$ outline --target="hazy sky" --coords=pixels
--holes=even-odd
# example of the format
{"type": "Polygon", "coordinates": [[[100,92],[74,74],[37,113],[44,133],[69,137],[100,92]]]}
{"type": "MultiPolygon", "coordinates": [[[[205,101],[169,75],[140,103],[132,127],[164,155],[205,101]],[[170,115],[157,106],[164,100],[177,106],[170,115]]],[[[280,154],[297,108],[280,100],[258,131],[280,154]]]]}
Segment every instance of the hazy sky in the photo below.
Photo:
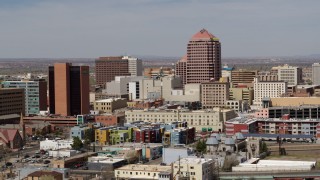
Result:
{"type": "Polygon", "coordinates": [[[50,58],[91,57],[118,55],[134,55],[183,56],[186,51],[186,45],[193,34],[204,28],[219,38],[222,44],[222,57],[282,56],[320,54],[320,0],[0,0],[0,58],[14,58],[18,57],[33,58],[46,57],[50,58]]]}

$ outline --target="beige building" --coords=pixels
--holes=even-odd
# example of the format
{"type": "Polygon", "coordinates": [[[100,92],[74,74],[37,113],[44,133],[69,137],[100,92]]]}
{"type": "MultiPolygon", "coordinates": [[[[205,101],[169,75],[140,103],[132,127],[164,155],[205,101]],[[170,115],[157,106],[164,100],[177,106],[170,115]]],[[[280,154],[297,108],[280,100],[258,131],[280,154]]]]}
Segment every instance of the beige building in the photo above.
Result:
{"type": "Polygon", "coordinates": [[[256,77],[258,73],[257,71],[253,71],[240,69],[241,70],[235,70],[231,71],[231,79],[232,87],[237,87],[238,85],[239,84],[244,83],[246,84],[253,83],[254,78],[256,77]]]}
{"type": "Polygon", "coordinates": [[[251,88],[230,88],[229,91],[230,91],[229,94],[230,98],[228,99],[232,100],[241,101],[239,100],[246,101],[247,101],[249,105],[251,105],[254,97],[254,90],[251,88]]]}
{"type": "Polygon", "coordinates": [[[182,179],[184,178],[192,180],[212,180],[213,178],[214,162],[212,159],[194,158],[184,158],[174,162],[173,167],[173,175],[174,179],[182,179]]]}
{"type": "Polygon", "coordinates": [[[138,179],[142,179],[146,180],[148,179],[165,180],[171,180],[172,174],[171,166],[150,165],[131,164],[118,168],[114,170],[116,179],[121,180],[138,179]]]}
{"type": "Polygon", "coordinates": [[[156,93],[160,94],[161,99],[162,98],[166,101],[180,101],[191,102],[200,101],[200,84],[186,84],[184,88],[180,77],[174,76],[167,76],[159,79],[153,79],[143,80],[142,83],[142,87],[140,91],[142,99],[148,99],[151,95],[152,94],[156,93]]]}
{"type": "Polygon", "coordinates": [[[280,97],[276,98],[271,98],[271,106],[275,107],[276,106],[293,106],[310,105],[319,105],[320,103],[320,97],[280,97]]]}
{"type": "Polygon", "coordinates": [[[25,100],[24,89],[12,88],[0,88],[0,116],[3,115],[16,114],[20,115],[21,113],[24,114],[25,112],[25,100]]]}
{"type": "Polygon", "coordinates": [[[94,104],[94,110],[106,113],[112,113],[114,110],[122,108],[127,107],[127,100],[123,98],[110,98],[112,99],[107,99],[95,101],[94,104]]]}
{"type": "Polygon", "coordinates": [[[272,67],[272,71],[275,73],[277,73],[278,79],[280,81],[284,81],[288,83],[288,85],[298,85],[302,83],[302,69],[299,67],[290,66],[287,64],[286,64],[282,66],[272,67]]]}
{"type": "Polygon", "coordinates": [[[234,110],[218,108],[202,110],[195,111],[191,111],[184,109],[172,109],[162,110],[158,109],[140,110],[130,110],[125,112],[126,121],[128,122],[141,121],[155,123],[159,122],[168,123],[176,121],[187,121],[188,125],[194,127],[198,130],[205,128],[211,127],[215,131],[222,131],[224,126],[224,122],[230,119],[237,117],[237,115],[234,110]]]}
{"type": "Polygon", "coordinates": [[[203,109],[217,107],[225,107],[226,101],[229,100],[229,83],[227,82],[208,82],[204,83],[201,83],[201,102],[203,109]]]}

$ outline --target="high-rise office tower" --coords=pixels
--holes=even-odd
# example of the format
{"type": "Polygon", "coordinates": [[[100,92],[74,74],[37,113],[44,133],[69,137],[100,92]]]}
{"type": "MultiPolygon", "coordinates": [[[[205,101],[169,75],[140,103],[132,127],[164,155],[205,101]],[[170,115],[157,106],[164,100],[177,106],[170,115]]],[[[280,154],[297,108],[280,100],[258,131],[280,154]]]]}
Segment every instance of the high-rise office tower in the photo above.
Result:
{"type": "Polygon", "coordinates": [[[96,58],[95,64],[96,70],[95,68],[96,76],[96,84],[104,87],[108,81],[109,82],[114,81],[116,76],[141,76],[143,71],[142,66],[142,62],[140,59],[128,56],[118,56],[116,57],[101,57],[97,59],[96,58]]]}
{"type": "Polygon", "coordinates": [[[312,84],[316,85],[320,85],[320,63],[316,63],[312,64],[312,84]]]}
{"type": "Polygon", "coordinates": [[[207,82],[211,80],[218,81],[221,76],[221,45],[218,38],[213,35],[203,28],[202,30],[195,34],[190,40],[187,46],[187,55],[180,60],[176,63],[176,75],[180,76],[183,80],[183,84],[194,83],[198,83],[207,82]]]}
{"type": "Polygon", "coordinates": [[[88,114],[89,112],[89,66],[74,66],[70,63],[57,63],[49,67],[49,90],[50,114],[60,114],[64,116],[76,115],[83,114],[88,114]]]}

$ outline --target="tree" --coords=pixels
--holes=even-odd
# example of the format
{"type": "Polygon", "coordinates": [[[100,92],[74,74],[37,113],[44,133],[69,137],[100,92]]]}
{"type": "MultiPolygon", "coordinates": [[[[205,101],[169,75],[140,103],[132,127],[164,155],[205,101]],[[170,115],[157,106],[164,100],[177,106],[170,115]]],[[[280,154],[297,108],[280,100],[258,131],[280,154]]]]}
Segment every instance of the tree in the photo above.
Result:
{"type": "Polygon", "coordinates": [[[91,127],[90,129],[86,129],[84,133],[84,147],[88,149],[92,141],[93,143],[94,141],[94,131],[91,127]]]}
{"type": "Polygon", "coordinates": [[[203,140],[199,140],[196,145],[196,150],[201,153],[205,153],[206,151],[206,142],[203,140]]]}
{"type": "Polygon", "coordinates": [[[266,154],[268,152],[268,148],[266,143],[264,141],[260,141],[259,145],[260,147],[259,146],[260,152],[259,151],[260,154],[265,152],[266,154]]]}
{"type": "Polygon", "coordinates": [[[225,157],[224,163],[222,168],[224,172],[225,171],[231,171],[233,166],[235,166],[239,164],[239,162],[234,154],[228,155],[228,153],[225,157]]]}
{"type": "Polygon", "coordinates": [[[72,149],[76,150],[80,150],[83,146],[83,144],[80,138],[76,136],[77,137],[73,137],[73,144],[71,145],[72,149]]]}

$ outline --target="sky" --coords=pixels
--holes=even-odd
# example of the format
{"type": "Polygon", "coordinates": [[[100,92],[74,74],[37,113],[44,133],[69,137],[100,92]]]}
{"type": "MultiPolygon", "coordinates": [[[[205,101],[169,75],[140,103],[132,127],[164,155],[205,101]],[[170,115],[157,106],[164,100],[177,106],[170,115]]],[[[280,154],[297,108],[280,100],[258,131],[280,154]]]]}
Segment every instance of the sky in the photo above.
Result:
{"type": "Polygon", "coordinates": [[[186,52],[186,46],[192,35],[204,28],[219,38],[222,44],[222,57],[250,57],[287,56],[320,54],[320,0],[314,0],[171,0],[0,0],[0,58],[94,58],[102,56],[132,55],[149,56],[182,57],[186,52]]]}

